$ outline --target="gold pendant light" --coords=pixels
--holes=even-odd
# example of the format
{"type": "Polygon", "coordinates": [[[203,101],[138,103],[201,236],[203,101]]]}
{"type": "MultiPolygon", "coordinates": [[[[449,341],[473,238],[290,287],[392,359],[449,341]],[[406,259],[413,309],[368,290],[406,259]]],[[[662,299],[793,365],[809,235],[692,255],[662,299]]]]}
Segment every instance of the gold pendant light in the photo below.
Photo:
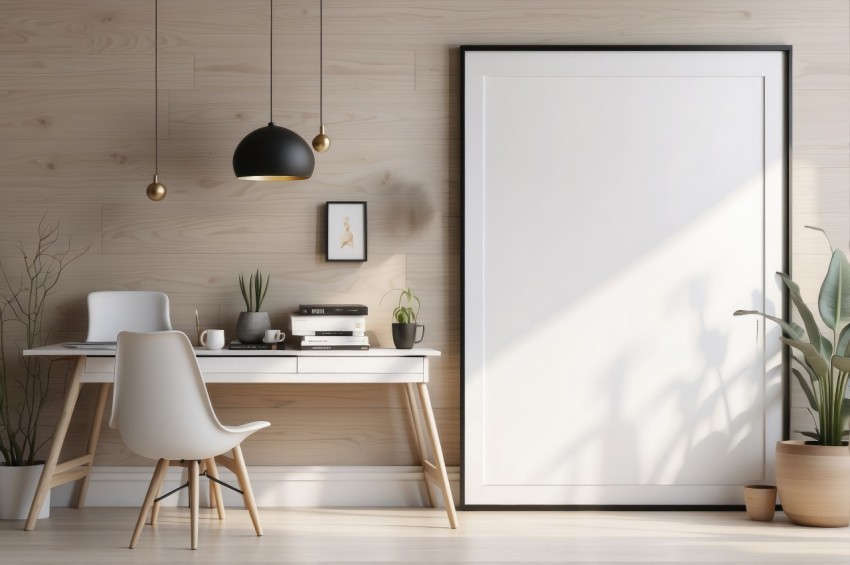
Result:
{"type": "Polygon", "coordinates": [[[166,197],[167,191],[166,187],[158,179],[158,0],[154,0],[155,8],[155,45],[154,49],[155,57],[155,82],[155,87],[154,91],[155,95],[155,169],[153,180],[147,187],[146,190],[147,197],[153,201],[161,201],[166,197]]]}
{"type": "Polygon", "coordinates": [[[312,141],[313,148],[318,152],[326,152],[330,147],[331,143],[330,139],[325,133],[325,127],[323,121],[323,0],[320,0],[320,132],[312,141]]]}

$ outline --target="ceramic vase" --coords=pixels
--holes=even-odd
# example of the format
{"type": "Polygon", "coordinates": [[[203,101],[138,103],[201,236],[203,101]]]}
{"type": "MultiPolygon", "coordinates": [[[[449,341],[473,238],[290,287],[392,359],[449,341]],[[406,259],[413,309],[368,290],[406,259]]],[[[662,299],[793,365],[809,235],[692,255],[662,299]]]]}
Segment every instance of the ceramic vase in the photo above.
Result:
{"type": "Polygon", "coordinates": [[[267,312],[241,312],[238,318],[235,331],[237,339],[242,343],[254,344],[255,343],[261,343],[266,330],[271,329],[271,323],[267,312]]]}
{"type": "Polygon", "coordinates": [[[750,519],[756,521],[769,521],[773,519],[775,513],[777,492],[776,486],[771,485],[748,485],[743,487],[744,493],[744,498],[746,511],[750,519]]]}
{"type": "MultiPolygon", "coordinates": [[[[8,466],[0,463],[0,519],[9,520],[23,520],[27,518],[44,465],[43,464],[24,466],[8,466]]],[[[39,514],[38,519],[49,517],[50,509],[50,491],[48,490],[39,514]]]]}
{"type": "Polygon", "coordinates": [[[805,526],[828,527],[846,527],[850,522],[850,451],[847,446],[827,446],[808,444],[801,440],[778,441],[776,452],[776,480],[780,502],[783,510],[791,522],[805,526]]]}

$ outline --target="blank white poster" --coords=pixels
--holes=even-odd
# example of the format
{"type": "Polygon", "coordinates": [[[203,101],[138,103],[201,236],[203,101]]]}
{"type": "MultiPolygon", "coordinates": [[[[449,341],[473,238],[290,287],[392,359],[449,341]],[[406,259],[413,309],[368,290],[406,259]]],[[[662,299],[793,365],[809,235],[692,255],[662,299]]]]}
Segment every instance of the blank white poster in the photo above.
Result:
{"type": "Polygon", "coordinates": [[[737,308],[781,309],[772,274],[782,268],[783,132],[780,57],[775,53],[743,53],[745,61],[726,53],[655,53],[534,52],[508,53],[506,66],[497,63],[499,53],[472,53],[466,57],[466,301],[464,503],[470,504],[739,504],[739,485],[772,476],[772,446],[781,433],[778,348],[753,318],[746,320],[730,315],[737,308]]]}

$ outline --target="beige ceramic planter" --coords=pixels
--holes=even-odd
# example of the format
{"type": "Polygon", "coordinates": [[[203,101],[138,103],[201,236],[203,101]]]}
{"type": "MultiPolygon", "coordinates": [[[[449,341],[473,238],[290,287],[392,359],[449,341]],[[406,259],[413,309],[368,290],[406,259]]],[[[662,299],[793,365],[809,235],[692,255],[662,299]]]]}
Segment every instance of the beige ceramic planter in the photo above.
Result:
{"type": "Polygon", "coordinates": [[[758,521],[769,521],[773,519],[776,505],[777,490],[775,486],[769,485],[748,485],[743,487],[744,493],[744,498],[746,511],[751,520],[758,521]]]}
{"type": "Polygon", "coordinates": [[[776,452],[776,481],[781,505],[784,512],[793,523],[805,526],[828,527],[844,527],[850,525],[850,449],[846,446],[831,446],[809,445],[800,440],[778,441],[776,452]]]}

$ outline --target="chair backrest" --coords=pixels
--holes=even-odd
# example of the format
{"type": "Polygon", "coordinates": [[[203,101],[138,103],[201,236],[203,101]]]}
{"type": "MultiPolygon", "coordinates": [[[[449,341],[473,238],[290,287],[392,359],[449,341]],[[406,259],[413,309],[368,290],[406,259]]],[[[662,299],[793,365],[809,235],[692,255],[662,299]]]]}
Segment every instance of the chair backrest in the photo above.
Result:
{"type": "Polygon", "coordinates": [[[240,442],[219,423],[211,403],[190,340],[180,331],[148,332],[123,332],[118,333],[116,353],[112,412],[110,420],[110,427],[119,429],[121,437],[129,449],[138,454],[155,459],[204,459],[224,453],[240,442]]]}
{"type": "Polygon", "coordinates": [[[99,291],[88,294],[88,309],[89,323],[86,341],[99,342],[115,342],[120,331],[166,331],[172,329],[170,320],[168,296],[162,292],[146,291],[99,291]]]}

